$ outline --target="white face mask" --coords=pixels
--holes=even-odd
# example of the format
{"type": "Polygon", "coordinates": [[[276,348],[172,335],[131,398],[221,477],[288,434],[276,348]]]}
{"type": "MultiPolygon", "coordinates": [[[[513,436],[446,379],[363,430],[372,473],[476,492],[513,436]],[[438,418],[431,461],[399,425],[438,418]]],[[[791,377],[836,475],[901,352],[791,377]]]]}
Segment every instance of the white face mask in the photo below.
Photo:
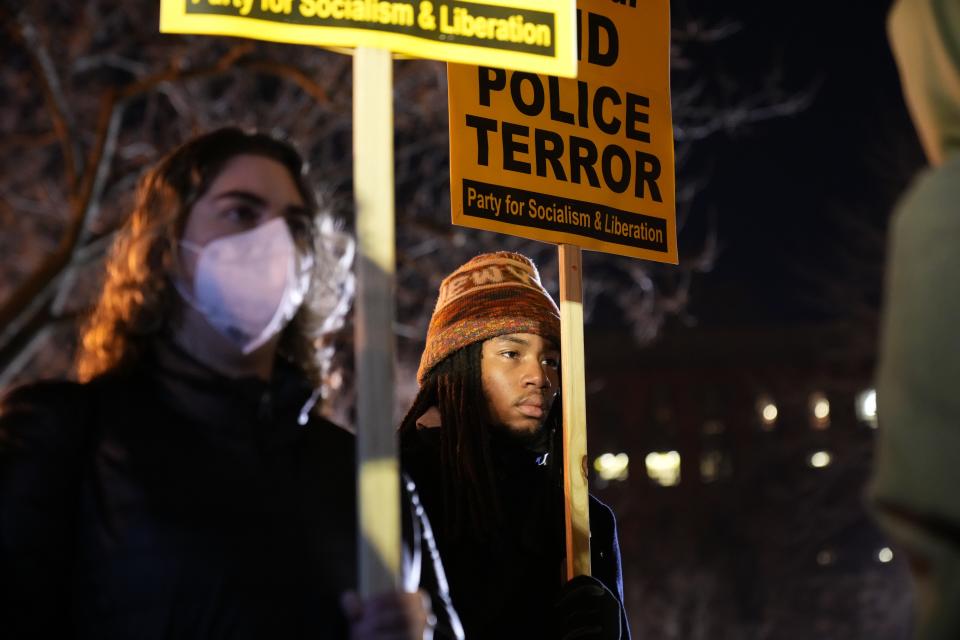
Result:
{"type": "Polygon", "coordinates": [[[281,218],[276,218],[249,231],[221,237],[201,247],[183,240],[180,246],[197,254],[192,295],[178,280],[177,289],[188,303],[200,312],[215,329],[237,345],[244,354],[249,354],[278,334],[293,317],[299,308],[309,287],[310,260],[299,257],[286,221],[281,218]]]}

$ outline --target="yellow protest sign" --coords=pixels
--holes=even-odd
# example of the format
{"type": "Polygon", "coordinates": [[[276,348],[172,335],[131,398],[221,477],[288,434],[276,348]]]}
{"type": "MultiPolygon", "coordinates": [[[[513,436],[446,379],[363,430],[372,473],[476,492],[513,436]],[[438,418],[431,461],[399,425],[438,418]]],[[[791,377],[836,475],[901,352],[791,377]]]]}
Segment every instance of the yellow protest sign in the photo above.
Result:
{"type": "Polygon", "coordinates": [[[469,2],[458,0],[161,0],[161,32],[237,36],[279,42],[338,47],[375,47],[422,58],[468,63],[481,59],[495,66],[572,77],[576,74],[574,26],[574,0],[477,0],[469,2]]]}
{"type": "Polygon", "coordinates": [[[448,64],[450,129],[451,217],[455,224],[662,262],[677,264],[674,161],[669,82],[669,0],[579,0],[576,12],[578,79],[566,79],[487,67],[448,64]]]}

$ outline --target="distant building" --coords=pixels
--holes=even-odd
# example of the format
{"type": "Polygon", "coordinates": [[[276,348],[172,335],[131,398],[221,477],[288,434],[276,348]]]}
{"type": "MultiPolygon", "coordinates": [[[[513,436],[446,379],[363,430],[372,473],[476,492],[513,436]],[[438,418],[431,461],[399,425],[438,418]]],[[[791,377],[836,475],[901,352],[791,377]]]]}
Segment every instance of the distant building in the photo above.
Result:
{"type": "Polygon", "coordinates": [[[864,508],[862,496],[870,465],[875,431],[875,397],[870,396],[873,361],[849,350],[846,326],[789,329],[671,331],[651,349],[626,349],[624,338],[607,333],[587,336],[588,424],[592,487],[618,513],[632,623],[637,637],[751,637],[765,627],[779,640],[820,637],[906,638],[911,604],[904,568],[864,508]]]}

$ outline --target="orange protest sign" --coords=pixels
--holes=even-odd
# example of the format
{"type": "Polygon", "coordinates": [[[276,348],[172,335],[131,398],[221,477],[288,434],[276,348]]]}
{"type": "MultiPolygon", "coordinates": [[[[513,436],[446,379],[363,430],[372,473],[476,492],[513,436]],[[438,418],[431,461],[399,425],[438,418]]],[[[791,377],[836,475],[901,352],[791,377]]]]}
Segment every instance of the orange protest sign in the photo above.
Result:
{"type": "Polygon", "coordinates": [[[455,224],[668,263],[677,263],[673,142],[669,86],[669,5],[667,1],[579,0],[577,9],[578,77],[573,80],[495,68],[449,64],[450,158],[452,219],[455,224]]]}

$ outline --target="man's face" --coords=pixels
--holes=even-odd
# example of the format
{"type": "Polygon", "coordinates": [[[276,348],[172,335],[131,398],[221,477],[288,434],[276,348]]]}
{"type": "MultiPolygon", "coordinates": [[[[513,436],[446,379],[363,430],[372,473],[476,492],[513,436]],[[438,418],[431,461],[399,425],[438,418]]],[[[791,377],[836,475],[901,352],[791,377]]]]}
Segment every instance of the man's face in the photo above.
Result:
{"type": "Polygon", "coordinates": [[[488,416],[494,425],[518,436],[533,436],[541,429],[558,391],[560,359],[560,352],[552,342],[536,334],[516,333],[491,338],[482,344],[481,374],[483,390],[487,400],[488,416]]]}

